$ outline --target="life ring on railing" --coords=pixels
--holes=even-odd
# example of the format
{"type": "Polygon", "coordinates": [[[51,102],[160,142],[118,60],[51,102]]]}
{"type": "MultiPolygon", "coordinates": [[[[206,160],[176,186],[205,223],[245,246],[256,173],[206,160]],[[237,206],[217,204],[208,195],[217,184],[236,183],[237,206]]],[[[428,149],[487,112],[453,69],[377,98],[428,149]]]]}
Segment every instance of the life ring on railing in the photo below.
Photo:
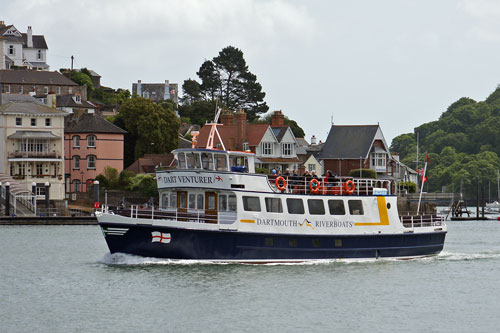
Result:
{"type": "Polygon", "coordinates": [[[311,192],[314,194],[318,194],[320,189],[320,183],[317,179],[313,178],[310,182],[310,183],[309,187],[311,192]]]}
{"type": "Polygon", "coordinates": [[[355,185],[353,181],[352,180],[348,180],[345,184],[344,188],[346,193],[349,194],[353,194],[355,190],[355,185]]]}
{"type": "Polygon", "coordinates": [[[275,184],[278,190],[283,191],[286,189],[287,183],[284,177],[282,176],[276,177],[275,184]]]}

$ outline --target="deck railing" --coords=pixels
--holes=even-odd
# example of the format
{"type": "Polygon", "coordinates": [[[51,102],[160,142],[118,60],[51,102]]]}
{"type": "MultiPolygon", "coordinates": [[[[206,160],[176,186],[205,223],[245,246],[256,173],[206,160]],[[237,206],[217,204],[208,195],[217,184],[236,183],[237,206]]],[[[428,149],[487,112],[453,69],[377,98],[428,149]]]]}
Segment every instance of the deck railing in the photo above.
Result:
{"type": "Polygon", "coordinates": [[[391,194],[391,184],[389,180],[381,180],[364,178],[342,177],[336,177],[332,179],[306,177],[300,176],[268,175],[268,181],[275,192],[302,194],[338,195],[376,195],[391,194]]]}
{"type": "Polygon", "coordinates": [[[413,216],[407,215],[409,216],[400,216],[400,220],[404,227],[406,228],[429,227],[438,227],[445,225],[444,219],[445,220],[444,216],[430,215],[411,215],[413,216]]]}

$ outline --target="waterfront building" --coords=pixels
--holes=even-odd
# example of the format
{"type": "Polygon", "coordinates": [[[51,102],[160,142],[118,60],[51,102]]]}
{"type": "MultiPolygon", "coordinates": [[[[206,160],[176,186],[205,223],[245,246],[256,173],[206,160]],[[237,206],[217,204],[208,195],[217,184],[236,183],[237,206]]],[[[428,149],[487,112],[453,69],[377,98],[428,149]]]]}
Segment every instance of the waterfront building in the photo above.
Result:
{"type": "Polygon", "coordinates": [[[95,113],[90,113],[79,111],[68,116],[65,121],[64,137],[66,150],[65,151],[65,162],[66,172],[65,176],[66,192],[85,192],[99,174],[104,173],[104,169],[108,166],[117,169],[119,173],[123,170],[124,148],[124,136],[126,131],[114,125],[95,113]]]}
{"type": "Polygon", "coordinates": [[[30,193],[32,189],[32,183],[36,183],[36,194],[41,199],[45,194],[45,182],[50,182],[50,198],[54,200],[60,200],[64,199],[64,135],[64,118],[68,113],[44,105],[25,95],[1,94],[0,103],[0,173],[8,174],[15,179],[17,183],[22,184],[30,193]]]}

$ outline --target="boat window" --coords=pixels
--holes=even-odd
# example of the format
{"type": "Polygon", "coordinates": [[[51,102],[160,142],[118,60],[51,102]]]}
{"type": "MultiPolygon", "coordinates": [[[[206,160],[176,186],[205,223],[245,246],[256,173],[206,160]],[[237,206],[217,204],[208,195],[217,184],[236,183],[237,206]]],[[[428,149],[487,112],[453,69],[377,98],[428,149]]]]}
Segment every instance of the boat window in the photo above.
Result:
{"type": "Polygon", "coordinates": [[[313,247],[318,248],[321,246],[321,242],[320,239],[312,239],[312,243],[313,247]]]}
{"type": "Polygon", "coordinates": [[[289,239],[289,247],[297,247],[298,245],[298,240],[296,239],[289,239]]]}
{"type": "Polygon", "coordinates": [[[219,195],[219,211],[227,211],[227,195],[219,195]]]}
{"type": "Polygon", "coordinates": [[[302,199],[295,199],[289,198],[287,199],[286,200],[288,209],[288,213],[293,214],[304,214],[304,207],[302,199]]]}
{"type": "Polygon", "coordinates": [[[161,198],[160,208],[164,208],[169,206],[169,202],[168,204],[169,198],[169,194],[167,193],[162,193],[161,198]]]}
{"type": "Polygon", "coordinates": [[[168,204],[168,207],[171,208],[175,208],[177,205],[177,193],[175,192],[171,193],[170,194],[170,200],[168,204]]]}
{"type": "Polygon", "coordinates": [[[230,159],[231,171],[236,172],[248,172],[248,161],[247,157],[243,156],[231,156],[230,159]]]}
{"type": "Polygon", "coordinates": [[[198,168],[198,170],[201,166],[200,161],[200,157],[198,153],[191,152],[193,153],[186,153],[186,157],[187,167],[189,169],[193,169],[198,168]]]}
{"type": "Polygon", "coordinates": [[[179,192],[179,208],[187,208],[186,192],[179,192]]]}
{"type": "Polygon", "coordinates": [[[206,197],[208,197],[207,204],[207,210],[216,210],[216,196],[214,192],[213,194],[210,194],[206,197]]]}
{"type": "Polygon", "coordinates": [[[274,246],[274,239],[272,238],[265,238],[265,246],[269,246],[270,247],[274,246]]]}
{"type": "Polygon", "coordinates": [[[227,171],[227,162],[226,155],[222,154],[215,154],[214,156],[215,160],[215,164],[216,170],[221,171],[227,171]]]}
{"type": "Polygon", "coordinates": [[[343,200],[328,200],[329,211],[331,215],[345,215],[345,208],[343,200]]]}
{"type": "Polygon", "coordinates": [[[259,197],[257,197],[243,196],[243,202],[244,210],[247,211],[256,211],[260,212],[261,210],[259,197]]]}
{"type": "Polygon", "coordinates": [[[210,153],[202,153],[201,156],[202,168],[208,170],[212,170],[214,169],[213,160],[213,155],[210,153]]]}
{"type": "Polygon", "coordinates": [[[278,213],[282,213],[283,211],[281,200],[280,198],[265,198],[266,210],[267,212],[278,213]]]}
{"type": "Polygon", "coordinates": [[[178,156],[178,164],[177,168],[180,169],[185,169],[186,167],[186,160],[185,153],[179,153],[178,156]]]}
{"type": "Polygon", "coordinates": [[[195,209],[196,207],[196,194],[191,194],[193,193],[189,194],[189,200],[188,205],[190,209],[195,209]]]}
{"type": "Polygon", "coordinates": [[[197,197],[197,209],[201,210],[204,209],[204,196],[202,194],[198,194],[197,197]]]}
{"type": "Polygon", "coordinates": [[[228,205],[229,211],[236,211],[236,196],[234,195],[229,195],[228,198],[228,205]]]}
{"type": "Polygon", "coordinates": [[[349,210],[350,214],[353,215],[364,215],[363,207],[362,202],[361,200],[348,200],[349,210]]]}
{"type": "Polygon", "coordinates": [[[321,199],[309,199],[307,200],[308,204],[309,213],[313,215],[323,215],[325,214],[325,210],[323,200],[321,199]]]}

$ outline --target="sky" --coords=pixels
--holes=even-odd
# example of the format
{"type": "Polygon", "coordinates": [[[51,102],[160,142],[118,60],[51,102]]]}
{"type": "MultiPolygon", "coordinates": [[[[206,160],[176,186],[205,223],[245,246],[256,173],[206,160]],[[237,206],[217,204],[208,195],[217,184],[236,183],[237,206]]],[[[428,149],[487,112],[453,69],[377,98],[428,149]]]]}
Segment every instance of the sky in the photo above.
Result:
{"type": "Polygon", "coordinates": [[[325,140],[331,125],[380,124],[388,145],[397,135],[413,132],[414,128],[424,123],[437,120],[450,104],[462,97],[484,100],[500,83],[500,1],[480,0],[378,0],[267,0],[78,0],[0,0],[0,19],[24,32],[32,25],[33,35],[44,35],[49,48],[47,60],[51,70],[70,67],[72,54],[75,68],[87,67],[101,74],[101,84],[109,87],[131,89],[133,82],[156,83],[167,81],[181,85],[188,78],[199,80],[196,73],[203,62],[216,56],[225,47],[231,45],[242,50],[249,69],[262,85],[270,111],[280,110],[304,129],[308,142],[313,134],[320,140],[325,140]]]}

